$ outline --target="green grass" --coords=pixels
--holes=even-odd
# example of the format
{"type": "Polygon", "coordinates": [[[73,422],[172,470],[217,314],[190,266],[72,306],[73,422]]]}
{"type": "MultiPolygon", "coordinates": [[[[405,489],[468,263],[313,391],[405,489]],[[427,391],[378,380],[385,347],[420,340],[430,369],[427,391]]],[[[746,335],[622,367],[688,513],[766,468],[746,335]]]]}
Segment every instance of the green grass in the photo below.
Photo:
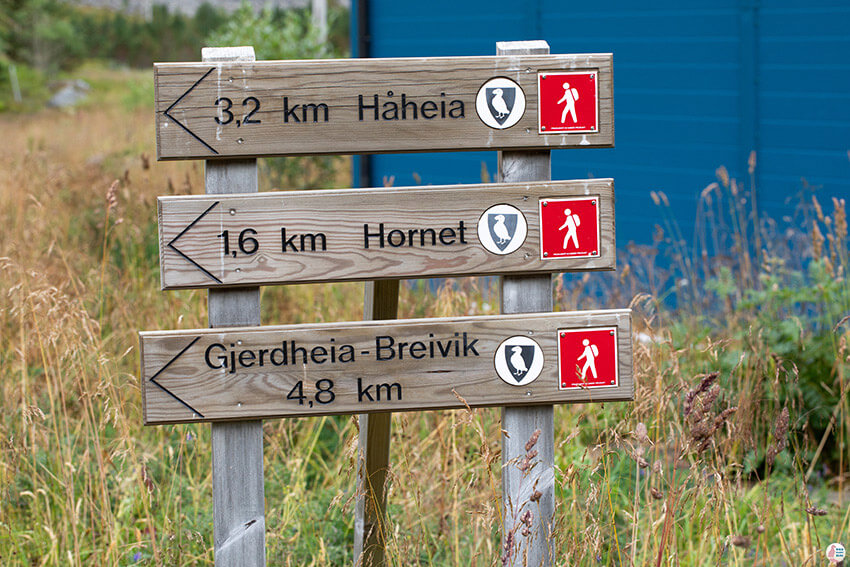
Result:
{"type": "MultiPolygon", "coordinates": [[[[631,403],[565,405],[556,408],[556,556],[558,565],[823,565],[823,549],[833,541],[850,541],[850,513],[847,506],[848,352],[850,301],[845,203],[837,201],[812,214],[794,252],[779,239],[756,234],[731,181],[722,175],[703,195],[706,254],[678,251],[665,278],[648,281],[642,270],[648,257],[623,254],[616,275],[590,274],[556,290],[556,309],[593,308],[594,289],[603,289],[606,306],[634,306],[636,399],[631,403]],[[717,382],[697,395],[687,416],[684,401],[707,373],[717,371],[717,382]],[[722,214],[738,223],[734,233],[721,233],[715,221],[722,214]],[[750,251],[744,261],[729,262],[729,250],[741,251],[745,240],[750,251]],[[775,423],[786,406],[790,414],[787,434],[775,423]],[[688,276],[687,288],[669,284],[688,276]]],[[[205,291],[160,292],[155,201],[157,195],[202,193],[202,164],[195,162],[154,163],[151,74],[91,66],[81,73],[94,87],[91,101],[74,110],[2,115],[7,150],[0,156],[0,500],[0,557],[4,565],[213,565],[209,426],[142,427],[136,332],[142,330],[206,327],[205,291]],[[105,195],[117,179],[113,206],[105,195]]],[[[396,414],[393,419],[387,546],[391,565],[500,565],[500,417],[497,409],[396,414]]],[[[267,421],[264,425],[268,565],[338,565],[351,563],[357,430],[351,416],[267,421]]],[[[265,324],[352,320],[362,317],[362,284],[270,286],[261,291],[265,324]]],[[[417,281],[402,284],[399,313],[403,317],[481,314],[499,310],[495,278],[449,280],[437,292],[417,281]]],[[[348,165],[340,160],[330,186],[348,185],[348,165]]],[[[267,189],[275,172],[269,168],[260,184],[267,189]]]]}

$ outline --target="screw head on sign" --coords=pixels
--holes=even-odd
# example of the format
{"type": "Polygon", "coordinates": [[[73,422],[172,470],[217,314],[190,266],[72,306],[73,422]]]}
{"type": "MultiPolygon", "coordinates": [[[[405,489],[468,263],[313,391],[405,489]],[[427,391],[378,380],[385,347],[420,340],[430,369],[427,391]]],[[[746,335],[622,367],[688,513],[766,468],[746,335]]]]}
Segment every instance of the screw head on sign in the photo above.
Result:
{"type": "Polygon", "coordinates": [[[540,77],[545,80],[547,77],[548,76],[544,74],[540,77]]]}
{"type": "Polygon", "coordinates": [[[608,332],[610,333],[609,334],[613,336],[616,333],[612,330],[608,332]]]}
{"type": "Polygon", "coordinates": [[[594,205],[596,205],[596,201],[594,199],[591,204],[594,205]]]}
{"type": "Polygon", "coordinates": [[[546,207],[548,204],[548,202],[547,201],[543,201],[542,204],[542,206],[546,207]]]}
{"type": "Polygon", "coordinates": [[[546,130],[546,126],[544,125],[542,125],[541,128],[542,131],[545,131],[546,130]]]}
{"type": "Polygon", "coordinates": [[[544,252],[543,255],[544,257],[548,257],[548,252],[544,252]]]}
{"type": "Polygon", "coordinates": [[[565,331],[564,333],[563,331],[560,335],[561,337],[565,337],[566,335],[565,331]]]}

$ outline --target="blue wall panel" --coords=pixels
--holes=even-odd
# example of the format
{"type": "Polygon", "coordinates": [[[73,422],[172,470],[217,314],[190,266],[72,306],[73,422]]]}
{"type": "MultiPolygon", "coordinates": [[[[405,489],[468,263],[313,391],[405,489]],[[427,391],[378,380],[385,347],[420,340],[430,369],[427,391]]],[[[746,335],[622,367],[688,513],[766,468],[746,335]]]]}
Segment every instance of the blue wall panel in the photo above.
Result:
{"type": "Polygon", "coordinates": [[[803,179],[810,185],[822,187],[819,194],[850,197],[850,161],[846,152],[850,146],[850,42],[850,6],[845,2],[827,2],[817,0],[803,4],[786,0],[772,0],[763,3],[760,13],[759,51],[760,55],[759,82],[759,197],[762,210],[775,216],[786,214],[798,202],[803,179]]]}
{"type": "MultiPolygon", "coordinates": [[[[737,178],[749,179],[745,163],[751,150],[758,151],[757,186],[759,208],[777,218],[789,214],[805,181],[822,187],[823,195],[850,196],[850,61],[850,5],[845,1],[740,0],[694,1],[685,6],[678,0],[637,4],[623,0],[604,0],[579,6],[558,0],[435,2],[425,3],[373,0],[369,2],[372,57],[494,55],[496,41],[546,39],[553,53],[608,52],[614,53],[615,149],[553,150],[553,178],[614,177],[617,197],[618,245],[651,242],[654,224],[661,223],[662,214],[650,200],[650,191],[663,191],[686,239],[693,236],[699,193],[715,179],[715,170],[723,164],[737,178]]],[[[494,175],[496,152],[374,155],[372,183],[380,186],[384,177],[394,176],[396,185],[480,182],[483,168],[494,175]]]]}

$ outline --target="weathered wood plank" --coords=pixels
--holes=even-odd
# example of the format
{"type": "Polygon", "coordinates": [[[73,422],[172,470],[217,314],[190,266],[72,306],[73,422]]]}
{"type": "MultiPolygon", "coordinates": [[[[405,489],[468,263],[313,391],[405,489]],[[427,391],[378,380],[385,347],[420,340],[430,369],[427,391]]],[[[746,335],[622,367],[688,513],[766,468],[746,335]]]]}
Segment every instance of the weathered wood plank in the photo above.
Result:
{"type": "MultiPolygon", "coordinates": [[[[612,54],[579,54],[575,55],[375,59],[192,63],[160,63],[155,65],[157,151],[158,159],[219,158],[229,156],[248,156],[476,150],[522,148],[610,147],[614,144],[612,54]],[[568,73],[592,75],[593,87],[582,91],[577,106],[596,98],[593,128],[548,132],[542,129],[538,91],[547,73],[561,84],[570,80],[568,73]],[[494,126],[487,126],[475,108],[479,90],[503,88],[508,114],[488,108],[485,98],[480,107],[494,126]],[[505,78],[511,83],[484,85],[492,78],[505,78]],[[514,97],[514,82],[521,90],[514,97]]],[[[585,122],[581,112],[575,124],[563,114],[564,128],[576,128],[585,122]]],[[[560,112],[558,94],[544,97],[560,112]]],[[[579,107],[585,115],[594,110],[579,107]]]]}
{"type": "Polygon", "coordinates": [[[465,407],[459,396],[471,406],[521,405],[633,399],[629,309],[579,312],[387,321],[181,331],[142,332],[142,377],[146,424],[436,409],[465,407]],[[560,333],[576,328],[588,333],[593,329],[610,329],[610,346],[599,343],[599,361],[611,359],[611,373],[600,377],[592,388],[562,388],[565,379],[574,381],[581,365],[580,352],[561,357],[565,340],[575,341],[575,332],[561,337],[560,333]],[[173,401],[178,400],[183,406],[176,411],[173,401]]]}
{"type": "MultiPolygon", "coordinates": [[[[554,558],[551,534],[554,514],[554,409],[552,405],[537,405],[528,407],[506,407],[502,409],[502,428],[507,434],[502,436],[503,553],[503,565],[515,566],[550,567],[554,558]],[[530,469],[522,466],[529,453],[525,446],[535,435],[538,440],[532,450],[538,452],[530,469]],[[533,515],[528,525],[521,520],[528,511],[533,515]],[[538,494],[536,501],[531,498],[536,490],[538,494]]],[[[553,307],[552,277],[547,275],[526,274],[504,277],[501,283],[503,313],[552,312],[553,307]]],[[[551,166],[550,151],[500,151],[498,162],[500,180],[504,182],[521,182],[547,180],[551,179],[551,166]]],[[[497,44],[497,53],[501,55],[520,55],[549,53],[549,45],[544,41],[530,42],[501,42],[497,44]]],[[[611,248],[615,247],[612,217],[611,248]]]]}
{"type": "MultiPolygon", "coordinates": [[[[359,414],[357,481],[355,508],[354,565],[361,567],[383,567],[385,563],[386,527],[386,480],[389,467],[392,413],[387,413],[359,414]]],[[[388,320],[397,318],[399,284],[398,280],[367,281],[364,287],[364,320],[388,320]]]]}
{"type": "MultiPolygon", "coordinates": [[[[265,567],[265,541],[263,443],[262,421],[258,420],[212,424],[212,470],[215,566],[220,567],[265,567]]],[[[259,287],[212,290],[208,294],[208,313],[210,327],[260,325],[260,306],[259,287]]],[[[240,159],[205,163],[205,189],[207,194],[254,193],[258,192],[258,176],[256,159],[240,159]]],[[[249,47],[203,49],[204,61],[254,61],[253,48],[249,47]]]]}
{"type": "Polygon", "coordinates": [[[372,279],[599,270],[610,270],[615,268],[613,181],[607,178],[575,181],[373,189],[358,189],[265,193],[249,196],[207,196],[160,197],[159,205],[161,274],[164,289],[372,279]],[[575,241],[566,237],[565,212],[573,208],[573,217],[583,207],[575,241]],[[546,239],[542,239],[541,218],[547,223],[546,239]],[[507,239],[498,240],[500,223],[507,239]]]}
{"type": "Polygon", "coordinates": [[[388,538],[386,516],[386,505],[387,497],[386,484],[389,467],[392,413],[384,413],[362,414],[358,417],[360,430],[358,440],[359,446],[357,492],[355,507],[354,565],[360,567],[381,567],[386,564],[386,543],[388,538]]]}

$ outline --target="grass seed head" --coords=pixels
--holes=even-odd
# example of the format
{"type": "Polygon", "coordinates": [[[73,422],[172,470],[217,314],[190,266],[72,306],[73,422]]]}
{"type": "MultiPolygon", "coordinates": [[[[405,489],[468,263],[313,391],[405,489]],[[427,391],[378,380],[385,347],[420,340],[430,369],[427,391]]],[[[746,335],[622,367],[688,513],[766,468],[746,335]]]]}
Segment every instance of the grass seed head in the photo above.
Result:
{"type": "Polygon", "coordinates": [[[751,546],[751,539],[749,536],[737,535],[733,535],[730,540],[732,545],[736,547],[747,549],[751,546]]]}
{"type": "Polygon", "coordinates": [[[536,429],[532,434],[528,440],[525,446],[526,452],[530,452],[537,443],[541,433],[541,429],[536,429]]]}
{"type": "Polygon", "coordinates": [[[766,463],[768,467],[772,467],[775,461],[776,456],[782,452],[787,446],[787,437],[790,417],[787,404],[778,415],[774,425],[773,440],[766,456],[766,463]]]}
{"type": "Polygon", "coordinates": [[[709,390],[719,376],[719,372],[715,371],[708,374],[703,375],[699,385],[694,389],[690,390],[686,395],[683,409],[683,413],[685,417],[689,416],[694,407],[694,400],[699,396],[709,390]]]}

